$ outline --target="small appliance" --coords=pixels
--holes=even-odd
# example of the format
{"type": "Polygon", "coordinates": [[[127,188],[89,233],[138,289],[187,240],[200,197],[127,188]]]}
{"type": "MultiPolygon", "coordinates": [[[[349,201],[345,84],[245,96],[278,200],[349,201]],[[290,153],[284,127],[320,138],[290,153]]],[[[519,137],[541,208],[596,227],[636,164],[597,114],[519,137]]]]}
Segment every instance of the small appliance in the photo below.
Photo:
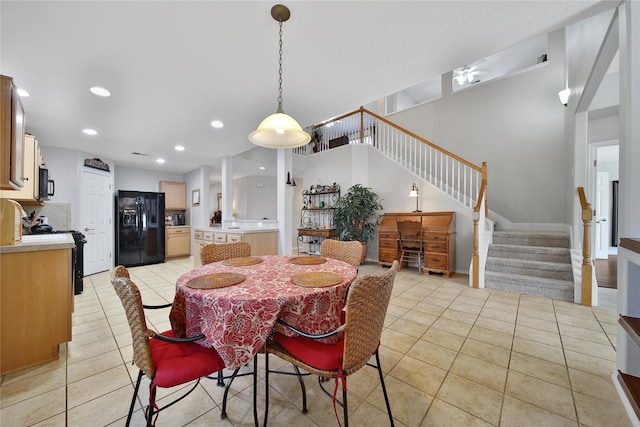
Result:
{"type": "Polygon", "coordinates": [[[39,170],[39,177],[38,200],[49,200],[50,196],[54,196],[55,190],[55,182],[49,179],[48,169],[40,167],[39,170]]]}

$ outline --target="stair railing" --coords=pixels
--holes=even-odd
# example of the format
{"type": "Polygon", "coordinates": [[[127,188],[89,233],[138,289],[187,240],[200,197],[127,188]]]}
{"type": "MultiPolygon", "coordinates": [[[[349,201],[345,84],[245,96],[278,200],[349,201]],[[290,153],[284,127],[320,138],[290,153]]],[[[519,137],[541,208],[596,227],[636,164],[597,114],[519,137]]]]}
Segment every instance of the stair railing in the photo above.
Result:
{"type": "Polygon", "coordinates": [[[487,179],[487,165],[477,166],[419,136],[360,106],[357,110],[306,128],[312,136],[312,141],[307,145],[293,150],[294,154],[308,156],[347,144],[368,144],[380,151],[390,159],[473,210],[480,199],[480,189],[487,179]]]}
{"type": "MultiPolygon", "coordinates": [[[[492,222],[487,219],[488,211],[486,201],[486,190],[487,184],[485,179],[481,186],[479,198],[477,203],[473,210],[474,233],[473,234],[473,252],[470,276],[470,286],[476,288],[484,288],[484,274],[489,244],[491,243],[493,229],[492,222]]],[[[482,166],[485,170],[486,177],[486,161],[482,166]]]]}
{"type": "Polygon", "coordinates": [[[581,279],[582,283],[581,288],[581,304],[584,306],[592,306],[592,287],[593,283],[592,278],[593,270],[593,266],[591,258],[591,245],[590,240],[591,224],[593,217],[593,212],[590,205],[587,201],[583,187],[577,187],[582,212],[583,230],[583,243],[582,248],[583,260],[581,270],[581,279]]]}

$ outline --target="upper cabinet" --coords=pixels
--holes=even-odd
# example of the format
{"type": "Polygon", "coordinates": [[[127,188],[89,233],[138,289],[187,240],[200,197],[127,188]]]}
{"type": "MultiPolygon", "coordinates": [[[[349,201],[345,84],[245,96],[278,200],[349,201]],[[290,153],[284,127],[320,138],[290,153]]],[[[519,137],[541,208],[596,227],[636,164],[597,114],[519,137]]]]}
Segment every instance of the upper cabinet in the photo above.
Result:
{"type": "Polygon", "coordinates": [[[0,76],[0,189],[9,189],[13,190],[22,188],[24,184],[25,172],[25,167],[23,151],[24,142],[25,120],[25,115],[20,98],[17,93],[17,89],[10,77],[4,76],[0,76]]]}
{"type": "Polygon", "coordinates": [[[165,210],[186,210],[186,185],[184,182],[180,182],[160,181],[160,192],[165,192],[165,210]]]}
{"type": "Polygon", "coordinates": [[[23,187],[19,190],[4,190],[0,191],[0,198],[7,198],[19,201],[29,201],[34,202],[38,201],[39,193],[39,170],[43,163],[38,143],[35,137],[31,135],[25,135],[23,148],[24,168],[23,187]]]}

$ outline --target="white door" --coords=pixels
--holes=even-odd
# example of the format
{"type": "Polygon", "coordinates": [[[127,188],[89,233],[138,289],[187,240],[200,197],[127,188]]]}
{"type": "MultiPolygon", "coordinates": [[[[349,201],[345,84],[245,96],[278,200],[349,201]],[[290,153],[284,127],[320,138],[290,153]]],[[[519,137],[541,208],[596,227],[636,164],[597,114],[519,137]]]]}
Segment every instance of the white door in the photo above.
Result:
{"type": "Polygon", "coordinates": [[[109,174],[97,171],[83,170],[82,175],[81,202],[81,231],[85,236],[87,242],[84,246],[84,274],[89,275],[110,269],[112,265],[111,246],[113,207],[113,199],[110,182],[111,178],[109,174]]]}
{"type": "Polygon", "coordinates": [[[609,201],[609,173],[606,171],[598,171],[596,180],[595,219],[595,255],[596,259],[608,259],[608,252],[610,236],[609,201]]]}

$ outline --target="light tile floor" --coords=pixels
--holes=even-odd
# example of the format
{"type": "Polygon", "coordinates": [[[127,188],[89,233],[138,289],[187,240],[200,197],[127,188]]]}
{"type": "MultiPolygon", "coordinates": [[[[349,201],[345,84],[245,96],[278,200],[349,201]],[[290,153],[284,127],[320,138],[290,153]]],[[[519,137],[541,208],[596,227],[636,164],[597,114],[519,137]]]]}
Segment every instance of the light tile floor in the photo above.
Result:
{"type": "MultiPolygon", "coordinates": [[[[567,302],[491,290],[468,288],[468,276],[457,275],[447,280],[438,275],[419,276],[413,268],[398,273],[386,319],[380,352],[396,426],[631,426],[613,385],[610,374],[615,370],[616,308],[599,307],[587,308],[567,302]]],[[[1,377],[0,426],[79,426],[124,425],[138,368],[131,365],[132,353],[131,340],[123,309],[110,283],[110,272],[85,277],[85,293],[75,297],[72,342],[62,346],[60,360],[1,377]]],[[[219,419],[223,391],[211,380],[203,380],[194,394],[159,415],[158,426],[227,425],[252,425],[251,376],[234,381],[226,420],[219,419]]],[[[320,393],[317,381],[307,378],[309,413],[302,415],[299,387],[295,377],[272,375],[268,423],[274,426],[318,426],[337,425],[331,401],[320,393]]],[[[349,378],[350,420],[353,426],[379,426],[389,424],[375,369],[365,367],[349,378]]],[[[176,279],[191,268],[191,260],[186,259],[130,269],[134,281],[140,288],[147,305],[172,301],[176,279]]],[[[169,329],[168,310],[149,314],[149,326],[161,331],[169,329]]],[[[359,274],[382,272],[376,265],[362,265],[359,274]]],[[[132,425],[145,424],[138,405],[132,425]]],[[[177,391],[160,390],[160,400],[177,391]]],[[[257,405],[260,415],[264,411],[264,399],[257,405]]],[[[264,360],[259,361],[259,374],[263,375],[264,360]]],[[[271,356],[272,367],[283,363],[271,356]]],[[[609,293],[609,302],[616,298],[609,293]]]]}

